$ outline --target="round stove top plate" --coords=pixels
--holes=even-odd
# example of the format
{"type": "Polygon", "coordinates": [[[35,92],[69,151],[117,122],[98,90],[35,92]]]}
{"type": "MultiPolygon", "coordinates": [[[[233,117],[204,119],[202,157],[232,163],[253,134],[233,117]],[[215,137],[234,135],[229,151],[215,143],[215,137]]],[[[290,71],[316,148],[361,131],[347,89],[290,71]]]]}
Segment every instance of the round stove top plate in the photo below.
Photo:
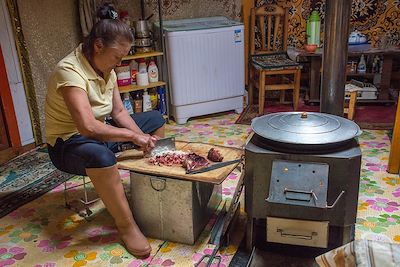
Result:
{"type": "Polygon", "coordinates": [[[316,145],[337,143],[346,141],[360,135],[361,131],[358,125],[352,121],[338,116],[323,113],[307,112],[282,112],[265,115],[254,119],[253,120],[251,125],[254,132],[258,135],[262,137],[273,141],[292,144],[316,145]]]}

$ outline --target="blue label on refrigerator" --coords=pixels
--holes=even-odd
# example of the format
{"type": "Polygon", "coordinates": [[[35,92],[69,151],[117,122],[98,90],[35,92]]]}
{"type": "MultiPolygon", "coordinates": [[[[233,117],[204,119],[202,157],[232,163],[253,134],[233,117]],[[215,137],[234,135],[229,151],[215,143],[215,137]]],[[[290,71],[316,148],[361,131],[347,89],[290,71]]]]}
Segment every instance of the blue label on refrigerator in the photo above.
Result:
{"type": "Polygon", "coordinates": [[[241,29],[238,29],[234,30],[234,42],[237,43],[241,43],[242,41],[242,31],[241,29]]]}

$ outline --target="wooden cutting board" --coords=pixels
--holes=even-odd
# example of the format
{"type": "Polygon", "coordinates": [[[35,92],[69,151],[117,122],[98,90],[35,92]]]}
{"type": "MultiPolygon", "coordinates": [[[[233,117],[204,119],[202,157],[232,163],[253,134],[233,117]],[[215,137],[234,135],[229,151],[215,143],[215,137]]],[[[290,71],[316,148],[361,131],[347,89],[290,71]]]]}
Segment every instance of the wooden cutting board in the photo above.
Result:
{"type": "MultiPolygon", "coordinates": [[[[186,174],[185,169],[181,166],[160,166],[150,163],[148,158],[138,157],[133,158],[125,157],[121,154],[122,160],[118,162],[118,168],[129,170],[135,172],[158,176],[174,178],[193,181],[198,181],[219,184],[230,174],[239,163],[229,165],[218,169],[196,174],[186,174]]],[[[176,141],[176,149],[188,152],[193,152],[206,158],[209,150],[213,148],[217,149],[222,155],[224,157],[223,161],[238,159],[243,155],[243,149],[225,147],[221,146],[201,143],[192,143],[176,141]]],[[[211,166],[213,162],[209,161],[211,166]]]]}

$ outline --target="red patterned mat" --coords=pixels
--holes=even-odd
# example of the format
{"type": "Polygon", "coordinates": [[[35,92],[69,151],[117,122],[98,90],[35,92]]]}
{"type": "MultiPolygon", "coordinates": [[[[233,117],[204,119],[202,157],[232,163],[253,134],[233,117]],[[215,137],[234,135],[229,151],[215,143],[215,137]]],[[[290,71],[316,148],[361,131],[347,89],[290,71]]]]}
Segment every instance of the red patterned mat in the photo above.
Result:
{"type": "MultiPolygon", "coordinates": [[[[383,105],[368,105],[362,106],[360,105],[356,107],[355,117],[354,121],[363,129],[392,129],[394,122],[396,110],[396,105],[385,106],[383,105]]],[[[258,105],[248,105],[245,109],[241,114],[235,123],[238,124],[243,124],[250,125],[252,119],[258,116],[258,105]]],[[[277,112],[286,112],[293,111],[293,107],[292,104],[283,104],[271,103],[267,102],[264,110],[264,114],[276,113],[277,112]]],[[[306,105],[301,100],[299,103],[298,111],[319,112],[319,106],[306,105]]]]}

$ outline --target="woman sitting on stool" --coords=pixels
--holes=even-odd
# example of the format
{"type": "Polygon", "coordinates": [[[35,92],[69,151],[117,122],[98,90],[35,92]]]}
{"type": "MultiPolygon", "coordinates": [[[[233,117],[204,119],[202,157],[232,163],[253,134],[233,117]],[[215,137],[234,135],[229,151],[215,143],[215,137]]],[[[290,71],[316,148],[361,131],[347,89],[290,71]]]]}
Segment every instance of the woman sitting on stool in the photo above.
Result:
{"type": "Polygon", "coordinates": [[[119,20],[103,19],[96,23],[83,43],[58,63],[49,80],[45,106],[46,122],[46,136],[50,158],[55,166],[62,171],[77,175],[87,175],[91,180],[99,196],[114,219],[121,238],[127,250],[135,256],[144,257],[150,254],[151,248],[147,240],[138,227],[134,219],[128,203],[117,167],[114,153],[118,152],[119,142],[132,142],[140,149],[147,152],[154,148],[157,139],[164,136],[164,127],[165,121],[158,111],[144,112],[130,116],[124,107],[118,90],[114,68],[121,63],[122,58],[128,54],[133,41],[131,31],[128,26],[119,20]],[[111,114],[112,124],[105,123],[105,118],[111,114]]]}

